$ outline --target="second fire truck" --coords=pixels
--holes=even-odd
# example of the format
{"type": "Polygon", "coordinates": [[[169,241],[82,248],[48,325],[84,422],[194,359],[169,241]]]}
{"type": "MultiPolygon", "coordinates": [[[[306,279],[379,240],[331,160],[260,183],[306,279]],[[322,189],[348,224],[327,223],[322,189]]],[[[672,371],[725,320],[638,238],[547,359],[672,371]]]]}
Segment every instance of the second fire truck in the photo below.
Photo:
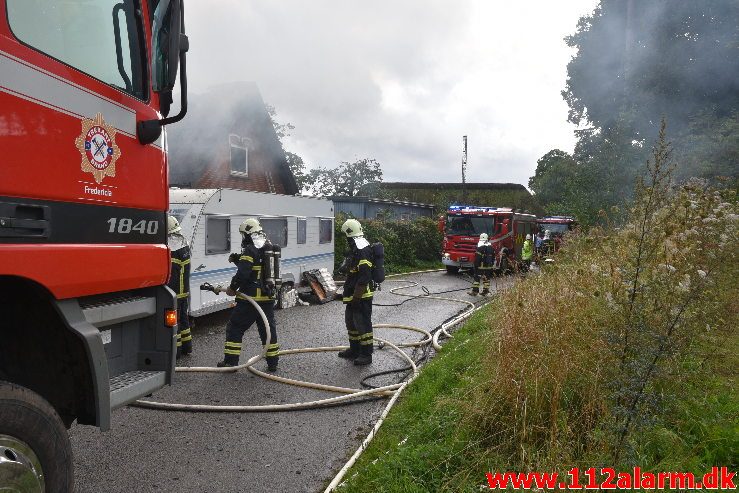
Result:
{"type": "Polygon", "coordinates": [[[515,269],[521,257],[521,250],[526,234],[536,234],[536,219],[534,215],[507,208],[456,205],[448,208],[446,215],[440,218],[439,227],[444,235],[442,250],[442,261],[448,273],[456,273],[462,268],[472,268],[480,233],[486,233],[496,253],[495,271],[500,274],[509,272],[515,269]]]}

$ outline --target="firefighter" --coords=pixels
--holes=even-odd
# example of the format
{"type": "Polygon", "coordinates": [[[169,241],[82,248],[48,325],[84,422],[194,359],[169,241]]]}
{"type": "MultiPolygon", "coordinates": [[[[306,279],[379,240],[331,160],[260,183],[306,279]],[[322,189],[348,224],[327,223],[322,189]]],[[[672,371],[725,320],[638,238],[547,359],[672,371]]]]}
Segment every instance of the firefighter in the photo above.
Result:
{"type": "Polygon", "coordinates": [[[550,230],[546,230],[545,229],[541,247],[543,251],[543,256],[550,256],[554,254],[555,250],[555,245],[550,230]]]}
{"type": "Polygon", "coordinates": [[[177,308],[178,328],[176,344],[177,348],[176,357],[190,354],[192,350],[192,338],[188,312],[188,302],[190,279],[190,272],[191,252],[186,240],[182,234],[180,225],[176,218],[168,215],[168,248],[170,249],[171,271],[167,286],[175,292],[177,299],[177,308]]]}
{"type": "Polygon", "coordinates": [[[489,241],[487,233],[481,233],[476,250],[474,264],[474,280],[472,285],[472,289],[467,293],[475,297],[479,291],[480,285],[482,280],[482,290],[479,294],[484,295],[489,294],[490,279],[492,275],[492,271],[494,266],[494,251],[489,241]]]}
{"type": "Polygon", "coordinates": [[[265,327],[264,321],[254,306],[248,301],[237,298],[236,303],[226,328],[226,341],[224,347],[224,359],[216,365],[220,367],[237,366],[242,347],[243,333],[256,322],[262,345],[267,345],[266,358],[269,372],[277,371],[279,346],[277,342],[277,330],[274,314],[274,307],[276,296],[275,287],[265,282],[262,268],[266,247],[270,245],[258,219],[248,218],[238,227],[242,237],[242,252],[238,254],[230,254],[229,261],[237,264],[237,271],[225,293],[235,297],[237,290],[253,298],[265,314],[270,327],[265,327]]]}
{"type": "Polygon", "coordinates": [[[532,241],[532,234],[527,234],[524,242],[522,247],[521,256],[523,262],[524,272],[529,270],[534,252],[532,241]]]}
{"type": "Polygon", "coordinates": [[[350,250],[347,254],[348,260],[347,264],[348,274],[344,286],[342,300],[346,306],[345,313],[345,322],[348,333],[349,343],[349,348],[338,353],[339,357],[353,361],[355,365],[367,365],[372,363],[373,343],[373,332],[371,319],[373,290],[372,282],[372,255],[369,242],[365,239],[361,224],[355,219],[348,219],[341,227],[342,232],[346,235],[350,250]]]}

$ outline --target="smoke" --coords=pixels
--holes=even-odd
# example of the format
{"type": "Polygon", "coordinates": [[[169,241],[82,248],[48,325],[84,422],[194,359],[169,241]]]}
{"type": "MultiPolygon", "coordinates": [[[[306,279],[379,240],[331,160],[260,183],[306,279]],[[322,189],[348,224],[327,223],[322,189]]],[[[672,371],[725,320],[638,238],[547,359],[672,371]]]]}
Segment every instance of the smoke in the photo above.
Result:
{"type": "Polygon", "coordinates": [[[652,140],[656,134],[660,119],[666,117],[671,135],[685,131],[693,118],[706,110],[718,116],[727,116],[739,108],[739,1],[692,0],[688,2],[676,2],[668,0],[602,0],[595,14],[587,19],[569,42],[579,47],[579,54],[569,65],[569,87],[573,122],[582,124],[585,118],[600,127],[609,127],[626,114],[635,122],[637,130],[652,140]]]}
{"type": "MultiPolygon", "coordinates": [[[[188,57],[189,82],[192,93],[204,93],[225,82],[256,81],[264,99],[276,107],[279,121],[296,125],[284,147],[303,157],[308,166],[335,166],[340,162],[369,156],[382,163],[386,180],[449,181],[460,180],[461,135],[469,135],[469,176],[472,181],[524,182],[534,170],[536,159],[551,147],[571,149],[574,144],[573,127],[565,122],[567,108],[558,93],[565,83],[565,67],[573,51],[564,44],[563,37],[574,30],[578,17],[592,11],[597,0],[558,2],[533,0],[523,3],[477,1],[327,1],[218,0],[188,3],[186,15],[191,47],[188,57]]],[[[211,124],[229,110],[215,106],[206,121],[211,124]]]]}

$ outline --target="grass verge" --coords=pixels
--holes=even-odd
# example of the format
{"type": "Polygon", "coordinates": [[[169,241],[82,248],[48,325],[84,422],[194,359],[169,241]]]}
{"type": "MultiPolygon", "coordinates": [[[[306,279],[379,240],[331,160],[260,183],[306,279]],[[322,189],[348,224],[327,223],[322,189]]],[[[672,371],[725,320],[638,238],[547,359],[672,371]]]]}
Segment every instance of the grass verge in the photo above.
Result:
{"type": "Polygon", "coordinates": [[[345,492],[418,492],[443,491],[477,491],[484,482],[485,449],[479,445],[480,440],[473,428],[460,425],[461,409],[459,404],[473,389],[485,346],[483,342],[489,334],[486,321],[492,308],[486,307],[474,315],[457,331],[438,356],[425,366],[420,376],[406,389],[368,449],[347,476],[347,484],[336,491],[345,492]]]}

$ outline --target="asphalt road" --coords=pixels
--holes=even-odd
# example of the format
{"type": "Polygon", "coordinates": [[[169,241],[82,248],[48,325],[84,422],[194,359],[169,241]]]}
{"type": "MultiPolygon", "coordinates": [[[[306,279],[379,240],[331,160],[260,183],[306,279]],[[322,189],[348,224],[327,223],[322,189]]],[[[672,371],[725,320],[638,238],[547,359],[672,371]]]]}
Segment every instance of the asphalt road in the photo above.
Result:
{"type": "MultiPolygon", "coordinates": [[[[162,411],[125,407],[114,412],[112,429],[104,434],[91,427],[74,425],[70,432],[75,459],[77,492],[269,492],[316,492],[322,489],[355,450],[386,404],[386,398],[338,407],[278,413],[197,413],[162,411]]],[[[178,373],[174,384],[155,393],[154,399],[167,402],[248,405],[300,402],[336,396],[337,394],[292,386],[270,381],[244,371],[234,374],[178,373]]],[[[347,344],[342,304],[333,302],[318,306],[300,306],[276,312],[279,341],[283,349],[347,344]]],[[[279,375],[316,382],[359,388],[361,378],[373,372],[405,366],[392,349],[375,351],[373,365],[360,368],[338,358],[334,352],[287,355],[280,358],[279,375]]],[[[461,303],[422,299],[409,301],[398,307],[374,307],[373,322],[414,325],[429,330],[465,308],[461,303]]],[[[194,353],[178,362],[181,366],[214,366],[222,357],[227,312],[198,321],[194,333],[194,353]]],[[[458,288],[463,290],[443,295],[473,301],[464,291],[470,284],[463,278],[438,272],[407,276],[434,292],[458,288]]],[[[256,326],[245,333],[242,360],[259,352],[260,346],[256,326]]],[[[399,342],[418,340],[420,334],[390,329],[377,329],[375,334],[399,342]]],[[[406,299],[386,292],[396,283],[384,283],[384,290],[376,295],[374,303],[393,304],[406,299]]],[[[375,380],[379,384],[395,383],[394,377],[375,380]]],[[[419,287],[404,291],[411,294],[422,294],[419,287]]],[[[264,370],[265,362],[260,362],[257,367],[264,370]]]]}

